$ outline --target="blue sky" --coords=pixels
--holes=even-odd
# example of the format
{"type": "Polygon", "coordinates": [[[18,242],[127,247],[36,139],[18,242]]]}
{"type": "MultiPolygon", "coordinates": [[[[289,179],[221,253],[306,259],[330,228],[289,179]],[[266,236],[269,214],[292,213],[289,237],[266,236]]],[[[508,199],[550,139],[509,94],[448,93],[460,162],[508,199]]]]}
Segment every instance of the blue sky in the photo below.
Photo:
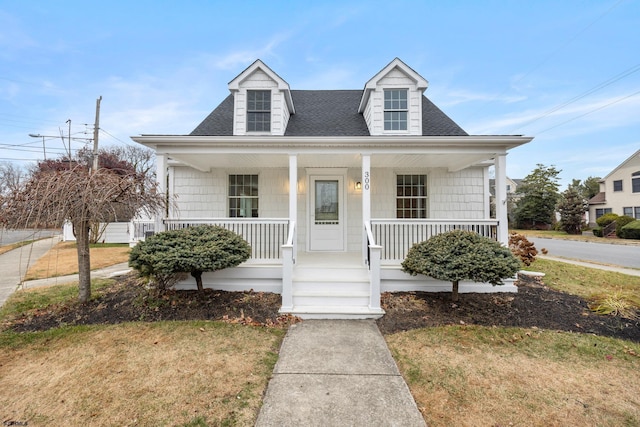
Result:
{"type": "MultiPolygon", "coordinates": [[[[429,81],[426,95],[470,134],[522,134],[535,137],[534,141],[511,151],[507,159],[509,177],[523,178],[539,163],[560,168],[563,187],[573,178],[602,177],[640,148],[640,2],[631,0],[571,1],[270,1],[58,1],[0,0],[0,161],[26,162],[43,158],[42,139],[28,137],[29,133],[54,136],[67,133],[69,118],[73,137],[91,138],[96,100],[101,95],[100,143],[106,145],[131,143],[129,136],[140,134],[187,134],[228,95],[227,83],[259,57],[295,89],[357,89],[397,56],[429,81]]],[[[64,151],[60,137],[45,140],[48,157],[64,151]]],[[[84,142],[74,139],[72,149],[80,148],[84,142]]]]}

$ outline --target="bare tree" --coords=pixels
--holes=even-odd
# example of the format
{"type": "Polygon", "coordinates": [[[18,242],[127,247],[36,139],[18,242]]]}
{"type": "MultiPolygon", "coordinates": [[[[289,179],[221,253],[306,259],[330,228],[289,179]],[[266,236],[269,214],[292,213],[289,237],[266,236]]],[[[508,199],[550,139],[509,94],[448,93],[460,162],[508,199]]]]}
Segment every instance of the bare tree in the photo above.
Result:
{"type": "Polygon", "coordinates": [[[32,173],[23,189],[15,192],[8,198],[6,206],[6,224],[11,228],[50,226],[61,226],[65,220],[70,221],[74,227],[77,243],[79,278],[79,301],[88,302],[91,294],[90,271],[89,230],[92,224],[111,221],[121,215],[142,214],[152,215],[165,209],[167,203],[165,196],[156,192],[156,183],[151,174],[137,173],[129,162],[118,160],[115,156],[109,159],[111,163],[94,171],[90,171],[87,163],[81,158],[72,159],[64,158],[42,162],[38,166],[32,173]]]}

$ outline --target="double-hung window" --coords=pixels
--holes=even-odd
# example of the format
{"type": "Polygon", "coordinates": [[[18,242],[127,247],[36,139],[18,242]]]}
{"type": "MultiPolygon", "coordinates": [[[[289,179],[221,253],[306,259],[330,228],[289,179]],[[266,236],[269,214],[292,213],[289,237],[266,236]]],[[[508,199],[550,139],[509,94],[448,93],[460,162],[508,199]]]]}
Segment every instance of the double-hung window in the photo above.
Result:
{"type": "Polygon", "coordinates": [[[271,114],[271,91],[267,90],[247,90],[247,132],[270,132],[271,114]]]}
{"type": "Polygon", "coordinates": [[[633,217],[634,213],[633,211],[633,207],[623,207],[623,214],[624,216],[628,216],[633,217]]]}
{"type": "Polygon", "coordinates": [[[636,172],[632,173],[632,192],[635,193],[640,193],[640,170],[636,172]]]}
{"type": "Polygon", "coordinates": [[[426,175],[397,175],[397,193],[396,206],[397,218],[422,219],[427,217],[427,190],[426,185],[427,179],[426,175]]]}
{"type": "Polygon", "coordinates": [[[229,175],[229,194],[228,198],[229,206],[229,217],[234,218],[258,218],[258,175],[229,175]]]}
{"type": "Polygon", "coordinates": [[[618,192],[623,191],[623,181],[621,180],[617,180],[613,181],[613,190],[614,192],[618,192]]]}
{"type": "Polygon", "coordinates": [[[610,213],[612,213],[612,208],[598,208],[595,210],[596,214],[596,219],[599,218],[605,214],[610,213]]]}
{"type": "Polygon", "coordinates": [[[408,102],[408,91],[405,89],[395,90],[384,90],[384,131],[392,131],[399,130],[403,131],[407,130],[408,102]]]}

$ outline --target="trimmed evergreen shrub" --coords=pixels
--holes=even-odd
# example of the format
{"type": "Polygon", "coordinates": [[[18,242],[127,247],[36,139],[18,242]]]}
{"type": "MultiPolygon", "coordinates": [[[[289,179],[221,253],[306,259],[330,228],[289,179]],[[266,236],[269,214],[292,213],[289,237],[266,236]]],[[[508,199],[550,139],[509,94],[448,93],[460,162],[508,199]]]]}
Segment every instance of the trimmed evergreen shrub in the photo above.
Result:
{"type": "Polygon", "coordinates": [[[458,301],[458,285],[460,280],[470,280],[476,282],[486,282],[496,285],[502,285],[502,279],[513,277],[521,267],[521,263],[512,253],[510,249],[491,239],[470,231],[454,230],[449,232],[437,235],[425,241],[413,245],[402,263],[402,270],[414,276],[420,274],[438,279],[452,282],[452,301],[458,301]]]}
{"type": "Polygon", "coordinates": [[[629,223],[621,228],[619,237],[626,239],[640,239],[640,220],[635,220],[629,223]]]}
{"type": "Polygon", "coordinates": [[[203,291],[202,276],[203,272],[215,271],[236,266],[247,260],[251,255],[251,249],[248,243],[239,235],[222,227],[213,225],[201,225],[193,227],[157,233],[136,245],[131,251],[128,265],[137,270],[142,276],[150,278],[157,283],[167,282],[175,279],[176,275],[183,273],[190,273],[195,279],[199,291],[203,291]]]}
{"type": "Polygon", "coordinates": [[[605,227],[618,219],[619,215],[618,215],[614,213],[607,213],[596,219],[596,223],[601,227],[605,227]]]}
{"type": "Polygon", "coordinates": [[[597,227],[592,229],[593,234],[598,237],[603,237],[603,229],[601,227],[597,227]]]}
{"type": "Polygon", "coordinates": [[[630,216],[629,216],[623,215],[625,216],[621,216],[616,219],[616,236],[619,236],[621,232],[621,228],[630,223],[636,220],[634,218],[630,216]]]}

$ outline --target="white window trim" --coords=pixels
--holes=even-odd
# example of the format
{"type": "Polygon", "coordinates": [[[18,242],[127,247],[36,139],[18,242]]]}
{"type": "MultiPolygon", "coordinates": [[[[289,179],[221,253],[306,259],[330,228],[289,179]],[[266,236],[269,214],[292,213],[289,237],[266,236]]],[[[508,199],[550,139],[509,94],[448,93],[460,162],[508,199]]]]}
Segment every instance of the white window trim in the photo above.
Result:
{"type": "Polygon", "coordinates": [[[411,92],[410,88],[402,87],[387,87],[382,89],[382,130],[384,134],[402,135],[410,133],[410,123],[411,111],[410,107],[411,103],[411,92]],[[385,93],[389,91],[406,91],[407,97],[407,106],[406,110],[385,110],[385,93]],[[395,130],[389,129],[385,129],[385,113],[388,111],[406,111],[407,118],[406,119],[406,129],[401,129],[395,130]]]}

